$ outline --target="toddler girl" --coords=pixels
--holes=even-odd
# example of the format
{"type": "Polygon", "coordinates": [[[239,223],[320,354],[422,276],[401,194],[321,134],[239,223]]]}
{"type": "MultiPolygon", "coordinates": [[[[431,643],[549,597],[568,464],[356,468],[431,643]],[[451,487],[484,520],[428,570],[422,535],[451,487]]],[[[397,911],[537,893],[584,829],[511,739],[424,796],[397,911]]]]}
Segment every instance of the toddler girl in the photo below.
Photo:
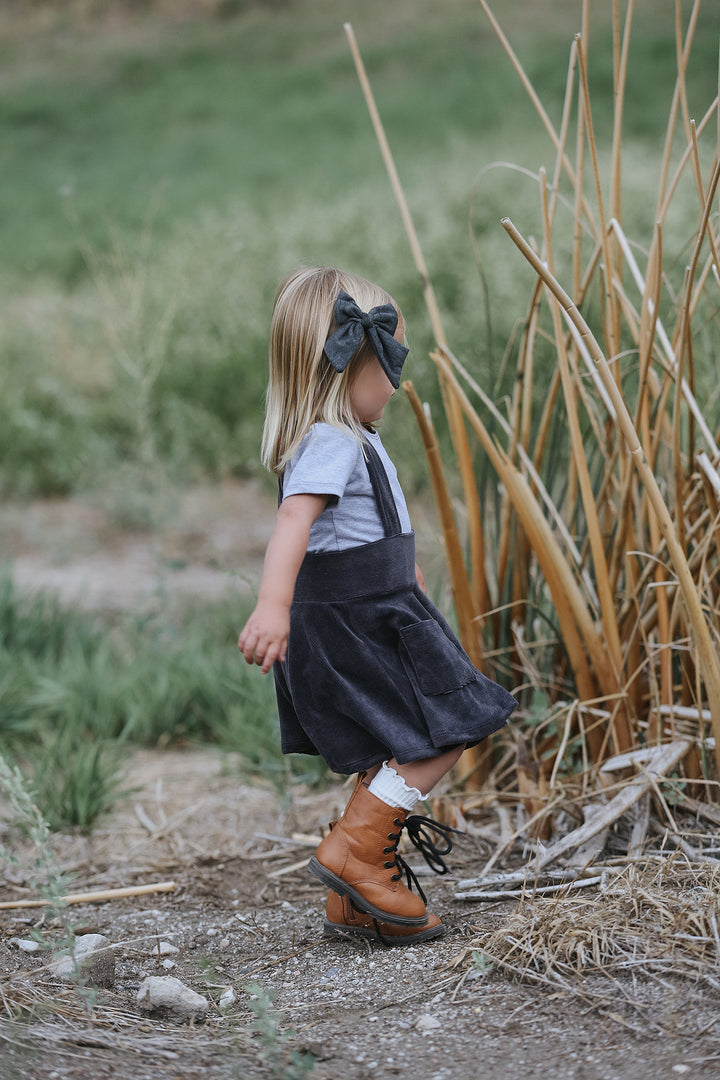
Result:
{"type": "Polygon", "coordinates": [[[392,945],[437,937],[444,930],[437,916],[428,915],[419,884],[396,850],[403,828],[438,873],[447,870],[441,857],[451,849],[445,829],[429,819],[408,814],[455,763],[466,746],[473,746],[502,726],[517,703],[504,689],[486,678],[472,664],[438,610],[424,596],[423,579],[414,559],[414,537],[396,472],[375,428],[399,383],[407,348],[403,345],[404,322],[390,295],[360,277],[330,268],[300,268],[286,276],[276,296],[270,332],[269,370],[262,462],[279,477],[279,514],[267,549],[257,604],[238,640],[247,663],[257,663],[265,674],[274,666],[283,753],[320,754],[333,772],[361,774],[340,820],[318,847],[308,869],[330,888],[325,933],[369,934],[373,929],[392,945]],[[445,847],[433,842],[430,830],[445,832],[445,847]]]}

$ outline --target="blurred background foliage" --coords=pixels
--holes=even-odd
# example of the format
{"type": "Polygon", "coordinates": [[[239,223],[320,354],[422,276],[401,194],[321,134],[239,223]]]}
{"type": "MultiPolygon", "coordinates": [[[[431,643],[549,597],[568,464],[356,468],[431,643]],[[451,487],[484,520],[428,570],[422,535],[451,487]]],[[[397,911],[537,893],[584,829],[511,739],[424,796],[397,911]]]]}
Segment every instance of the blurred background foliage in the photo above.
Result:
{"type": "MultiPolygon", "coordinates": [[[[105,488],[121,462],[130,485],[138,481],[129,465],[158,465],[172,482],[256,472],[266,364],[266,333],[275,285],[296,262],[335,262],[383,282],[405,310],[412,353],[409,373],[423,396],[436,401],[435,379],[427,355],[432,343],[420,289],[342,32],[344,19],[354,25],[439,297],[449,342],[493,394],[505,390],[501,361],[518,312],[511,301],[526,270],[509,253],[498,219],[522,202],[528,181],[503,169],[486,172],[471,211],[483,266],[478,268],[467,231],[471,200],[482,169],[499,160],[535,169],[553,164],[552,147],[534,120],[533,110],[476,0],[368,0],[360,8],[347,0],[128,2],[3,4],[0,13],[0,285],[4,299],[0,333],[0,488],[5,495],[51,495],[105,488]]],[[[627,215],[653,213],[647,195],[671,95],[675,45],[673,6],[645,1],[636,13],[626,99],[627,215]]],[[[552,117],[559,118],[570,43],[580,21],[579,2],[509,3],[498,14],[552,117]]],[[[612,108],[610,4],[593,5],[591,78],[599,139],[609,130],[612,108]]],[[[717,47],[708,4],[689,74],[689,100],[705,107],[717,86],[717,47]]],[[[409,409],[395,407],[385,435],[410,487],[423,487],[425,475],[409,409]]]]}

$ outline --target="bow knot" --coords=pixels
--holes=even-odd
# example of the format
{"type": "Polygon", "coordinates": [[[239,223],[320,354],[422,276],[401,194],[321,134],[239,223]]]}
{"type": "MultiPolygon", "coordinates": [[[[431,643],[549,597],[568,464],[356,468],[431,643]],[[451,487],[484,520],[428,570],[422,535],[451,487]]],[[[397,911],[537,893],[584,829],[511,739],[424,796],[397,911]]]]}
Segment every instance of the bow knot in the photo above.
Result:
{"type": "Polygon", "coordinates": [[[398,314],[394,306],[390,303],[374,307],[368,312],[363,312],[351,296],[341,290],[335,303],[334,316],[337,329],[326,341],[324,351],[327,358],[336,371],[342,372],[356,353],[366,335],[382,368],[395,389],[399,387],[401,370],[409,350],[394,338],[398,323],[398,314]]]}

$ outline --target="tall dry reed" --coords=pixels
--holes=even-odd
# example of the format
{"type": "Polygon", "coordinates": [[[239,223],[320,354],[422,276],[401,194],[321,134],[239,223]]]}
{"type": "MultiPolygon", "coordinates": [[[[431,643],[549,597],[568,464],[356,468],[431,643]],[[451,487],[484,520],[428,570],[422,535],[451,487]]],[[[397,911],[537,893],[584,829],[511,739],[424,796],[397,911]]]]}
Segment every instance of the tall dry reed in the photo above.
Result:
{"type": "MultiPolygon", "coordinates": [[[[635,0],[613,3],[614,104],[610,148],[598,145],[589,86],[588,1],[582,3],[581,33],[571,42],[561,123],[557,129],[486,1],[479,1],[554,146],[554,169],[535,174],[542,235],[529,241],[510,219],[526,208],[509,206],[502,226],[536,275],[528,295],[516,297],[523,317],[514,394],[506,413],[500,411],[447,343],[437,303],[351,27],[346,30],[423,286],[437,345],[434,354],[456,458],[443,466],[431,418],[410,383],[404,384],[420,426],[440,515],[461,636],[475,662],[504,669],[523,701],[516,737],[531,744],[534,791],[543,792],[561,769],[587,768],[628,749],[690,735],[694,742],[681,768],[707,796],[715,790],[720,754],[720,462],[717,425],[695,394],[698,369],[707,388],[718,350],[709,345],[708,326],[719,329],[720,249],[717,196],[720,177],[720,113],[716,96],[697,123],[690,117],[686,81],[701,0],[696,0],[685,23],[677,2],[675,84],[658,173],[654,230],[650,236],[628,236],[623,220],[623,112],[635,0]],[[675,280],[675,256],[664,252],[665,226],[689,176],[696,193],[696,217],[682,281],[675,280]],[[493,510],[473,454],[477,442],[500,484],[495,545],[490,550],[484,528],[493,510]],[[445,477],[450,468],[459,472],[468,537],[462,544],[445,477]],[[539,385],[548,340],[557,361],[548,386],[539,385]],[[538,690],[547,715],[539,724],[533,710],[538,690]],[[563,443],[566,475],[559,479],[556,450],[563,443]],[[528,618],[529,605],[542,618],[528,618]]],[[[486,750],[467,761],[481,779],[507,762],[501,753],[486,750]]]]}

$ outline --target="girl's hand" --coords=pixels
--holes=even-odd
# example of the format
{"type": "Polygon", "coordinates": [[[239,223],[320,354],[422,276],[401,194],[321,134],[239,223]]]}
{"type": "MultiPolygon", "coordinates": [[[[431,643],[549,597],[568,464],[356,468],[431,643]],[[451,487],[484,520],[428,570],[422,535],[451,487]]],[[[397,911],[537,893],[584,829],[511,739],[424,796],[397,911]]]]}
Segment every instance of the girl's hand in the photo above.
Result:
{"type": "Polygon", "coordinates": [[[281,603],[276,604],[260,601],[252,613],[239,637],[238,647],[248,664],[256,663],[265,675],[276,660],[285,661],[290,622],[289,607],[281,603]]]}
{"type": "Polygon", "coordinates": [[[310,530],[327,503],[328,495],[298,494],[287,497],[279,508],[274,528],[267,548],[257,604],[240,635],[238,646],[248,664],[257,663],[265,675],[276,660],[285,661],[290,624],[290,612],[297,575],[307,550],[310,530]]]}
{"type": "Polygon", "coordinates": [[[415,573],[416,581],[421,590],[426,593],[426,585],[423,573],[421,569],[417,563],[415,565],[415,573]]]}

